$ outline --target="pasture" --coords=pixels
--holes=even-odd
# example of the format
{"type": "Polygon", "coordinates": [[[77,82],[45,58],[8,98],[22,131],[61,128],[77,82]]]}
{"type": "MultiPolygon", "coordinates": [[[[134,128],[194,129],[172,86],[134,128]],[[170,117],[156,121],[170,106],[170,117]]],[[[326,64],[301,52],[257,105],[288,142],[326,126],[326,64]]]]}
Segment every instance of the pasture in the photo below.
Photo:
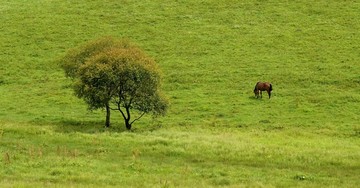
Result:
{"type": "Polygon", "coordinates": [[[231,1],[147,1],[107,1],[13,0],[0,3],[0,187],[45,187],[49,186],[66,187],[239,187],[357,187],[360,183],[360,52],[360,4],[355,1],[267,1],[261,0],[231,1]],[[146,116],[133,125],[133,132],[126,131],[120,115],[113,112],[111,128],[104,129],[105,111],[88,111],[83,101],[75,97],[70,87],[71,80],[66,79],[63,71],[56,62],[70,49],[86,42],[104,36],[127,38],[141,47],[158,62],[163,74],[163,90],[170,100],[171,106],[166,116],[156,119],[146,116]],[[269,81],[274,86],[270,100],[265,93],[262,99],[255,99],[253,91],[257,81],[269,81]]]}

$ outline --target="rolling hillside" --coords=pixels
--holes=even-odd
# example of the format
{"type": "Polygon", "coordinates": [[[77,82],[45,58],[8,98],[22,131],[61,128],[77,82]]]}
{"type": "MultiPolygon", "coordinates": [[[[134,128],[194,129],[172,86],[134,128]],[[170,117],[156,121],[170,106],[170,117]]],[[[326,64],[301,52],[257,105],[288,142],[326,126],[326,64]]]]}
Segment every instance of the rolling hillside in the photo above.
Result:
{"type": "Polygon", "coordinates": [[[240,1],[104,1],[14,0],[0,3],[0,12],[0,187],[54,186],[93,187],[103,186],[152,187],[312,187],[354,187],[359,184],[360,164],[360,88],[360,4],[355,1],[268,1],[262,0],[240,1]],[[133,132],[126,131],[119,113],[112,113],[112,127],[108,129],[103,128],[105,111],[88,112],[83,101],[75,97],[70,87],[71,80],[67,79],[57,62],[70,49],[103,36],[130,39],[156,60],[163,72],[163,90],[170,100],[171,106],[166,116],[156,119],[147,116],[135,123],[133,132]],[[253,92],[256,81],[271,81],[274,87],[272,99],[255,99],[253,92]]]}

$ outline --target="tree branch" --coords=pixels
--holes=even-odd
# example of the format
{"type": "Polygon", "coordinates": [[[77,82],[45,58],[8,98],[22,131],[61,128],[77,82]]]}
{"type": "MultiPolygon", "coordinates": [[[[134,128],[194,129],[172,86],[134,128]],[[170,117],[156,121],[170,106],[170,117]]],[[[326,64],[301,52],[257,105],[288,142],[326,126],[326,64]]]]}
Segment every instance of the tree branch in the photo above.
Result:
{"type": "Polygon", "coordinates": [[[118,106],[117,110],[119,110],[122,115],[124,119],[127,119],[124,113],[121,109],[120,102],[117,102],[117,108],[118,106]]]}
{"type": "Polygon", "coordinates": [[[113,108],[109,107],[110,110],[118,110],[118,108],[113,108]]]}
{"type": "Polygon", "coordinates": [[[131,124],[138,120],[145,115],[145,112],[143,112],[139,117],[133,120],[130,124],[131,124]]]}

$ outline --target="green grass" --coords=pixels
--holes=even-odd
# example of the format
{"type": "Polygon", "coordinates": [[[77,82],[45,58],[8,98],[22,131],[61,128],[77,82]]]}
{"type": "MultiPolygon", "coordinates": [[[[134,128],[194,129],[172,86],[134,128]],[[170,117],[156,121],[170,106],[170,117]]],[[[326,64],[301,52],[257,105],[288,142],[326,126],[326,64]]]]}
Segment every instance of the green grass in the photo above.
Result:
{"type": "Polygon", "coordinates": [[[359,124],[360,110],[360,56],[358,51],[360,43],[360,4],[354,1],[304,1],[284,2],[254,1],[135,1],[16,1],[3,1],[0,6],[0,102],[0,187],[43,187],[47,186],[74,187],[122,186],[129,187],[318,187],[355,187],[359,185],[360,163],[359,124]],[[70,83],[56,62],[67,50],[87,41],[109,35],[120,38],[125,37],[139,45],[160,64],[164,77],[163,89],[170,99],[171,107],[166,117],[155,119],[146,117],[135,123],[133,132],[126,131],[119,113],[112,113],[112,126],[109,130],[103,127],[105,116],[103,111],[87,112],[85,103],[73,96],[70,83]],[[254,99],[252,90],[258,80],[271,81],[274,87],[273,98],[254,99]]]}

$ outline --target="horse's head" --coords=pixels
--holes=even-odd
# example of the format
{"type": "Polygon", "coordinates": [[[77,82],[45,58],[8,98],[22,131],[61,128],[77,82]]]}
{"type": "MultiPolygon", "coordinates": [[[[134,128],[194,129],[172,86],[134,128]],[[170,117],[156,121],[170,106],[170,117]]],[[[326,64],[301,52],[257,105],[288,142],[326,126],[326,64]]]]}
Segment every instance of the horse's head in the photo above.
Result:
{"type": "Polygon", "coordinates": [[[255,87],[254,91],[255,97],[258,96],[259,92],[255,87]]]}

